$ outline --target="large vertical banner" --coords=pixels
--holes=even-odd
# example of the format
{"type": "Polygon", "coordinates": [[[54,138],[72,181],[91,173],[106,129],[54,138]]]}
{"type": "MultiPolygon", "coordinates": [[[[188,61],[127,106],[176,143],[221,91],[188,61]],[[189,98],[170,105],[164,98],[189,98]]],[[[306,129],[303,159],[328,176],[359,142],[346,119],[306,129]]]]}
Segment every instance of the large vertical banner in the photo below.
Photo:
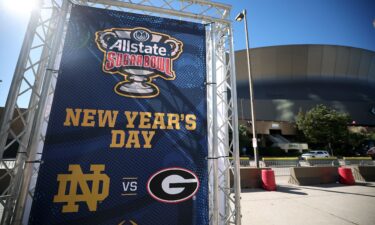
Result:
{"type": "Polygon", "coordinates": [[[78,6],[73,6],[71,14],[48,127],[36,189],[28,224],[39,225],[63,224],[70,225],[158,225],[208,224],[208,183],[207,160],[206,92],[205,31],[204,25],[188,22],[116,11],[78,6]]]}

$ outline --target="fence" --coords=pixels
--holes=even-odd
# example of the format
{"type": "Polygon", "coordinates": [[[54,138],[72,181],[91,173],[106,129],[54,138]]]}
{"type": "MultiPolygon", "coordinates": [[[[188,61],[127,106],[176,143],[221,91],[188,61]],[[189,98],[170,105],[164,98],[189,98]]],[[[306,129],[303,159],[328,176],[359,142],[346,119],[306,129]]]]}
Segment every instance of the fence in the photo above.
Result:
{"type": "Polygon", "coordinates": [[[330,157],[326,158],[307,158],[306,161],[309,166],[338,166],[340,165],[338,160],[337,157],[330,157]]]}
{"type": "Polygon", "coordinates": [[[290,175],[290,171],[289,168],[292,167],[300,167],[299,159],[296,157],[290,157],[274,158],[267,157],[263,158],[262,157],[262,162],[260,165],[263,167],[271,168],[274,170],[275,176],[288,176],[290,175]]]}
{"type": "MultiPolygon", "coordinates": [[[[253,165],[250,165],[251,161],[249,157],[240,157],[240,167],[249,167],[253,165]]],[[[233,157],[230,157],[230,160],[233,161],[233,157]]]]}
{"type": "MultiPolygon", "coordinates": [[[[290,176],[290,168],[295,167],[304,167],[327,166],[333,166],[356,165],[375,165],[373,160],[369,157],[346,157],[342,160],[340,160],[336,157],[322,158],[309,158],[305,160],[300,160],[296,157],[279,157],[275,158],[271,157],[264,157],[259,163],[260,168],[271,168],[275,171],[275,176],[290,176]]],[[[256,163],[248,157],[240,157],[240,167],[256,167],[256,163]]]]}
{"type": "Polygon", "coordinates": [[[359,165],[363,166],[366,165],[373,166],[374,164],[374,162],[371,157],[343,157],[344,165],[348,166],[349,165],[359,165]]]}

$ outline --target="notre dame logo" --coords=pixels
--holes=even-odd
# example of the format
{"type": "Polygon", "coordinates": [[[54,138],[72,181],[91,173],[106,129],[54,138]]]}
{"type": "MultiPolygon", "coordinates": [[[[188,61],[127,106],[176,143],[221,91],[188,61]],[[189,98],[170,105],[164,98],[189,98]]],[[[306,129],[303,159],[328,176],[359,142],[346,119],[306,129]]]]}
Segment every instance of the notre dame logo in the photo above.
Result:
{"type": "Polygon", "coordinates": [[[69,170],[72,174],[58,174],[57,180],[59,183],[58,194],[54,196],[53,202],[58,203],[68,203],[62,207],[62,213],[78,212],[79,208],[78,202],[85,202],[87,205],[90,211],[97,211],[97,204],[102,201],[107,197],[109,193],[109,189],[110,179],[106,174],[102,173],[105,169],[105,165],[91,165],[90,170],[93,174],[83,174],[81,167],[78,165],[72,164],[74,165],[69,165],[69,170]],[[67,187],[69,187],[68,193],[66,191],[67,187]],[[90,190],[89,184],[91,184],[91,188],[90,190]],[[79,186],[80,190],[77,190],[79,186]]]}

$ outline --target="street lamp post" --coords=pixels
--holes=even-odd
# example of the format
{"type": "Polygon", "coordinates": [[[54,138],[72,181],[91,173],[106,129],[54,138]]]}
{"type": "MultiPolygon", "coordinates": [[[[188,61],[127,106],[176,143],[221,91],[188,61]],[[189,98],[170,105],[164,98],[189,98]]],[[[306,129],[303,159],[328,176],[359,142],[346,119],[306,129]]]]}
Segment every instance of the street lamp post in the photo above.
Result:
{"type": "Polygon", "coordinates": [[[246,10],[244,9],[243,11],[236,16],[235,20],[237,21],[241,21],[244,19],[245,30],[246,40],[247,61],[248,73],[249,82],[250,100],[251,119],[252,131],[252,145],[254,153],[254,159],[256,163],[256,167],[259,168],[259,163],[257,145],[257,141],[255,127],[255,117],[254,106],[253,85],[253,81],[250,68],[250,60],[249,47],[249,43],[247,21],[246,10]]]}

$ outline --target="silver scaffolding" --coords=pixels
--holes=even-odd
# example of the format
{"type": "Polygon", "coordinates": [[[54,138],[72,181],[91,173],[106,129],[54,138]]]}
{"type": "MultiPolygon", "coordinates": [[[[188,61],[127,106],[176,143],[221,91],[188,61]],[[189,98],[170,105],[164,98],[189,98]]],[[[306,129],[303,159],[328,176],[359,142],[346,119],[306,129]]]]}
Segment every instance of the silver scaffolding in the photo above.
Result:
{"type": "Polygon", "coordinates": [[[239,156],[238,151],[238,130],[236,88],[234,61],[233,36],[230,18],[230,6],[205,0],[52,0],[40,0],[38,8],[33,11],[27,30],[10,89],[4,112],[0,121],[0,168],[6,172],[0,176],[0,180],[10,179],[10,184],[0,195],[0,206],[3,210],[1,217],[1,224],[27,224],[28,218],[42,151],[52,101],[69,14],[72,4],[130,12],[183,20],[207,24],[207,77],[209,152],[208,162],[209,168],[209,182],[210,224],[241,224],[239,156]],[[3,158],[4,153],[12,147],[17,146],[17,157],[11,160],[3,158]],[[234,181],[229,181],[230,173],[233,173],[234,181]],[[230,155],[234,156],[234,160],[229,160],[230,155]],[[23,107],[26,101],[27,106],[23,107]]]}

